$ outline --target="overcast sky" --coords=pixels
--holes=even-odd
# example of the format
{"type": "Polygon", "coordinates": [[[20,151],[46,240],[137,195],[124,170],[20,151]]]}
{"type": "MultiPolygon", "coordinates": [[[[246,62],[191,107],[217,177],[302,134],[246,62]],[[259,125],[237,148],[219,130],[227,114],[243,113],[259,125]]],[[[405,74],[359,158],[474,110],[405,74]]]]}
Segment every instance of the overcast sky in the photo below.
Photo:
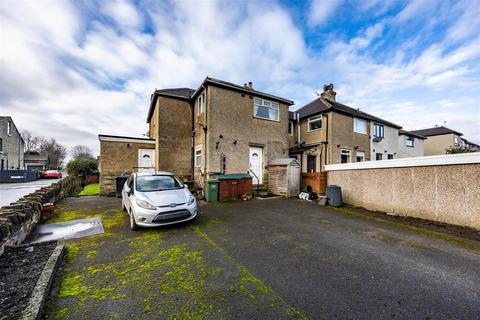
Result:
{"type": "Polygon", "coordinates": [[[197,88],[205,76],[209,76],[241,84],[252,80],[256,89],[293,100],[297,109],[316,97],[315,91],[321,92],[324,84],[333,83],[337,92],[337,100],[403,126],[407,130],[429,127],[446,122],[447,126],[463,133],[466,138],[480,143],[480,0],[446,1],[315,0],[302,3],[291,1],[163,1],[6,1],[0,1],[0,115],[11,115],[20,129],[27,129],[38,135],[53,137],[68,147],[83,143],[98,153],[98,134],[141,136],[147,131],[146,118],[151,93],[157,88],[180,87],[197,88]]]}

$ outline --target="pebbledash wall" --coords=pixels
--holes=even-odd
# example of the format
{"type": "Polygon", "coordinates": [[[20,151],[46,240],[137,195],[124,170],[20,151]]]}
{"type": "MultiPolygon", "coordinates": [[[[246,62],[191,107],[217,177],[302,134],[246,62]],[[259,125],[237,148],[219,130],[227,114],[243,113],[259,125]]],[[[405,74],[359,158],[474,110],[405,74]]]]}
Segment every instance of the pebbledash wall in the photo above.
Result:
{"type": "Polygon", "coordinates": [[[341,185],[344,203],[372,210],[397,213],[403,216],[408,216],[468,227],[480,230],[480,152],[472,153],[445,155],[355,163],[327,165],[329,185],[341,185]]]}

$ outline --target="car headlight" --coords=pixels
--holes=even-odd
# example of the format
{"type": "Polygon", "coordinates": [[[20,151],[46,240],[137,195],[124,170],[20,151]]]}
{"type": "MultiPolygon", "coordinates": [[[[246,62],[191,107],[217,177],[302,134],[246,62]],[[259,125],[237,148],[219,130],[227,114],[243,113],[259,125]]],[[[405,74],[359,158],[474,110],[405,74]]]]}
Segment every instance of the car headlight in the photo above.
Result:
{"type": "Polygon", "coordinates": [[[191,195],[189,199],[188,204],[189,206],[193,204],[195,201],[195,197],[194,197],[191,195]]]}
{"type": "Polygon", "coordinates": [[[150,210],[156,210],[157,208],[148,202],[144,200],[137,200],[136,202],[139,207],[150,210]]]}

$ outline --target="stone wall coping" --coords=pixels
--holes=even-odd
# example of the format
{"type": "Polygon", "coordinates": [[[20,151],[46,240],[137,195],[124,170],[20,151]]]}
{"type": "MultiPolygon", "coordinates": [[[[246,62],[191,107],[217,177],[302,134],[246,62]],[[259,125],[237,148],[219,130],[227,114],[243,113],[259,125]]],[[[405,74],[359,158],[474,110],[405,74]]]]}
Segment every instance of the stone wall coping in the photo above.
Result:
{"type": "Polygon", "coordinates": [[[326,165],[324,170],[329,171],[354,170],[371,169],[394,168],[410,167],[433,166],[451,165],[472,164],[480,164],[480,152],[471,152],[473,153],[452,154],[407,158],[396,159],[376,161],[370,161],[351,163],[326,165]]]}

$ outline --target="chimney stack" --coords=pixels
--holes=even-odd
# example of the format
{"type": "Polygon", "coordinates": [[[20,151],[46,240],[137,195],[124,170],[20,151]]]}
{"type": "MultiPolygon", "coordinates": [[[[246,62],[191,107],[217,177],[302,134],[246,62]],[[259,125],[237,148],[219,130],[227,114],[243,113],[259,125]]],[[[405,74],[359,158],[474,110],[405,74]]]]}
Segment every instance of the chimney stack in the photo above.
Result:
{"type": "Polygon", "coordinates": [[[329,85],[324,85],[324,90],[321,94],[321,97],[328,100],[332,101],[336,102],[335,95],[336,97],[336,93],[333,89],[333,84],[327,84],[329,85]]]}

